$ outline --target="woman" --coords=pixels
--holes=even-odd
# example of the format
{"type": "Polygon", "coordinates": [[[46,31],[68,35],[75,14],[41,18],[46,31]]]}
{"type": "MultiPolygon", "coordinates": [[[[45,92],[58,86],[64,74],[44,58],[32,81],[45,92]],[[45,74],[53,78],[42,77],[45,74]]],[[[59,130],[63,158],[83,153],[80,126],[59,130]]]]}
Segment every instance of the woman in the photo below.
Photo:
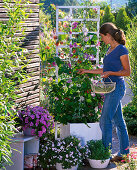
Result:
{"type": "Polygon", "coordinates": [[[107,147],[111,144],[112,146],[112,120],[113,120],[115,124],[117,129],[117,133],[120,145],[120,150],[118,154],[118,155],[111,159],[112,162],[115,161],[117,162],[122,160],[122,155],[125,155],[129,153],[129,142],[127,130],[125,122],[123,118],[121,104],[121,100],[124,95],[125,89],[125,84],[123,76],[129,76],[130,74],[130,67],[128,55],[128,51],[124,45],[125,45],[125,36],[122,30],[117,29],[117,27],[112,23],[105,23],[101,26],[100,31],[101,40],[106,44],[110,44],[110,46],[104,58],[103,63],[103,69],[99,69],[89,70],[81,69],[77,72],[80,74],[88,73],[95,74],[101,74],[104,79],[105,83],[106,82],[110,81],[110,79],[114,82],[116,82],[116,87],[114,91],[105,95],[105,99],[104,102],[101,116],[100,121],[100,127],[102,131],[102,138],[104,146],[107,147]]]}

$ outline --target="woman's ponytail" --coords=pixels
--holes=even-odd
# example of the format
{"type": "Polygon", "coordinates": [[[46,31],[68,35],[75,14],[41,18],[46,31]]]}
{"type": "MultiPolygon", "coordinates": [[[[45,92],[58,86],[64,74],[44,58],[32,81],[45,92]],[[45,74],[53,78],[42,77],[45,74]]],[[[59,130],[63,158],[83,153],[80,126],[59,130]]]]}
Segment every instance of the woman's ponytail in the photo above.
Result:
{"type": "Polygon", "coordinates": [[[108,23],[105,23],[101,26],[100,31],[100,33],[106,35],[108,33],[113,37],[115,41],[116,41],[120,44],[125,45],[126,41],[125,36],[123,31],[119,29],[112,23],[106,22],[108,23]]]}

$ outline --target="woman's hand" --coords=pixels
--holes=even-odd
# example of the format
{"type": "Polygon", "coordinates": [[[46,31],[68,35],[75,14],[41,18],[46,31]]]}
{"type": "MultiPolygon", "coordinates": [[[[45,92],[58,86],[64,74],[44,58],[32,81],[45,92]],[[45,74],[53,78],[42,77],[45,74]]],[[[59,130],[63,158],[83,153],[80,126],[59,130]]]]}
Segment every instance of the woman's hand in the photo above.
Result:
{"type": "Polygon", "coordinates": [[[85,69],[79,69],[77,73],[79,74],[83,74],[87,72],[86,71],[85,69]]]}
{"type": "Polygon", "coordinates": [[[108,72],[103,72],[101,75],[102,78],[106,78],[110,76],[111,75],[111,71],[106,71],[108,72]]]}

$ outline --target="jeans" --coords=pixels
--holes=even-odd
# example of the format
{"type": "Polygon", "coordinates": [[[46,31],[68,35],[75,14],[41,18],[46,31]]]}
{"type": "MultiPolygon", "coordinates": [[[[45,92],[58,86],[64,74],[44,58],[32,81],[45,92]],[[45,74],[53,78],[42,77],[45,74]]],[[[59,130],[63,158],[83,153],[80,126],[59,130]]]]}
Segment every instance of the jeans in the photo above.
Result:
{"type": "Polygon", "coordinates": [[[105,98],[104,102],[101,116],[100,121],[100,126],[102,133],[102,140],[105,147],[111,146],[109,147],[112,148],[112,121],[114,122],[117,129],[117,134],[119,141],[120,146],[120,150],[118,154],[118,156],[121,156],[129,153],[129,140],[126,126],[125,122],[123,118],[121,102],[122,97],[124,96],[125,90],[125,83],[123,82],[118,82],[117,84],[116,82],[116,87],[114,91],[110,93],[106,94],[105,93],[105,98]]]}

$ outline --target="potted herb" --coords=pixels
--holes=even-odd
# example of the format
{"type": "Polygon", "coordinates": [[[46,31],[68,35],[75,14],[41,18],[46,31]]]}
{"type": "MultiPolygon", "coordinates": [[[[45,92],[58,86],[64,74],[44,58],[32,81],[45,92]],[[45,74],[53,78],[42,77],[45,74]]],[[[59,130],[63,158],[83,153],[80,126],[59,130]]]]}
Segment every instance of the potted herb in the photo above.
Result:
{"type": "Polygon", "coordinates": [[[94,168],[106,168],[110,160],[111,152],[110,148],[105,148],[102,142],[102,140],[92,140],[88,141],[86,146],[87,150],[85,154],[85,155],[89,162],[91,167],[94,168]]]}
{"type": "Polygon", "coordinates": [[[69,137],[52,141],[48,139],[40,145],[40,151],[39,162],[42,168],[47,168],[55,166],[57,170],[66,170],[64,169],[71,170],[76,170],[79,164],[81,164],[84,154],[85,149],[80,146],[80,142],[77,137],[69,136],[69,137]]]}
{"type": "Polygon", "coordinates": [[[48,110],[43,108],[44,107],[38,106],[34,106],[36,107],[31,106],[27,106],[27,107],[19,111],[18,114],[19,114],[17,120],[16,118],[17,126],[21,126],[21,129],[24,131],[25,135],[35,135],[39,137],[45,136],[47,132],[49,132],[54,126],[53,118],[52,117],[49,113],[48,110]]]}

